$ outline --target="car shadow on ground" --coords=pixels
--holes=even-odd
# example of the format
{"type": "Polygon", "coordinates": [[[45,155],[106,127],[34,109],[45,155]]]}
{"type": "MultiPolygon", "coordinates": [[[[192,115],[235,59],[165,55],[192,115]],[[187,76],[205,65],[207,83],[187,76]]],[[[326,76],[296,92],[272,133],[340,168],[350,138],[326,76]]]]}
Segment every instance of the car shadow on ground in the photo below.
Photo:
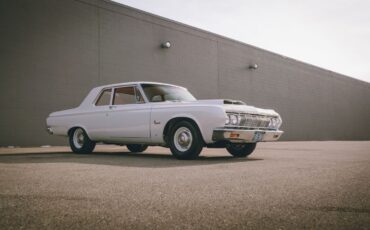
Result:
{"type": "Polygon", "coordinates": [[[49,153],[31,153],[9,154],[4,154],[0,155],[0,163],[12,164],[33,163],[73,163],[88,164],[105,165],[127,167],[165,168],[172,167],[179,167],[203,165],[228,164],[232,164],[244,162],[251,162],[263,160],[255,157],[241,158],[235,158],[231,156],[214,156],[200,155],[196,160],[178,160],[169,154],[157,153],[142,153],[120,152],[94,152],[90,154],[76,154],[68,152],[51,152],[49,153]]]}

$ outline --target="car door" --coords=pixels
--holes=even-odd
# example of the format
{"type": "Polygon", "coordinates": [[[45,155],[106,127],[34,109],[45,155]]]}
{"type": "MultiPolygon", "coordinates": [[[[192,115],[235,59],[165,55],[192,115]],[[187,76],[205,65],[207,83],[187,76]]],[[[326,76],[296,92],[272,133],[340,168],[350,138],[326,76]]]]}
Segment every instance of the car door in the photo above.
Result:
{"type": "Polygon", "coordinates": [[[149,104],[145,102],[137,86],[123,86],[119,87],[115,87],[113,90],[113,96],[111,104],[107,113],[107,124],[106,122],[107,130],[107,134],[112,141],[133,142],[139,142],[144,141],[150,139],[150,115],[151,109],[149,104]]]}

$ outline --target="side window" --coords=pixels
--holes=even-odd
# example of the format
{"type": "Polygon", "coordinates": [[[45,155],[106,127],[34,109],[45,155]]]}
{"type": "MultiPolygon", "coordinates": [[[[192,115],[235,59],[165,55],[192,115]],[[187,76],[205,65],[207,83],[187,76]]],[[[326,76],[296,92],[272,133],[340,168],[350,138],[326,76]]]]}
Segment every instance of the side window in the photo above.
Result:
{"type": "Polygon", "coordinates": [[[123,87],[121,88],[116,88],[114,92],[113,105],[136,104],[134,103],[144,103],[143,97],[142,96],[139,90],[135,87],[123,87]]]}
{"type": "Polygon", "coordinates": [[[100,95],[95,105],[98,106],[109,105],[110,103],[111,93],[111,89],[107,89],[103,91],[100,95]]]}

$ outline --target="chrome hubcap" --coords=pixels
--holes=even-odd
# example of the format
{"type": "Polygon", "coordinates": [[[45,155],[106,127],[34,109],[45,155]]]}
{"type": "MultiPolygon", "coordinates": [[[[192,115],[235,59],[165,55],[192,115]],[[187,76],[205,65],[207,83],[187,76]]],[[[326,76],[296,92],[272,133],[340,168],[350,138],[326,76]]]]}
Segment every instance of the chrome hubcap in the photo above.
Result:
{"type": "Polygon", "coordinates": [[[174,135],[174,143],[176,148],[180,151],[184,152],[188,150],[191,146],[193,139],[191,132],[188,128],[184,127],[181,127],[177,129],[174,135]]]}
{"type": "Polygon", "coordinates": [[[76,148],[82,148],[84,144],[85,139],[84,134],[82,129],[79,128],[75,130],[73,137],[73,142],[76,148]]]}

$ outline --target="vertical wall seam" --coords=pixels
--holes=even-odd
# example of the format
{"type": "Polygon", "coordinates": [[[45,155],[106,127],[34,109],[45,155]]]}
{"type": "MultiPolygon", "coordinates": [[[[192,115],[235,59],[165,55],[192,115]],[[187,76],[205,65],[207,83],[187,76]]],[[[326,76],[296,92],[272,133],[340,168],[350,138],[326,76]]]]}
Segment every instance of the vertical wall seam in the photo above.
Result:
{"type": "Polygon", "coordinates": [[[216,55],[217,61],[217,95],[219,99],[220,97],[220,79],[219,64],[220,64],[219,61],[219,41],[217,40],[217,46],[216,50],[217,49],[216,51],[217,55],[216,53],[217,57],[216,55]]]}
{"type": "Polygon", "coordinates": [[[100,9],[101,8],[97,7],[97,22],[98,32],[97,47],[98,65],[98,81],[100,85],[102,83],[101,78],[101,55],[100,51],[101,47],[101,28],[100,9]]]}

